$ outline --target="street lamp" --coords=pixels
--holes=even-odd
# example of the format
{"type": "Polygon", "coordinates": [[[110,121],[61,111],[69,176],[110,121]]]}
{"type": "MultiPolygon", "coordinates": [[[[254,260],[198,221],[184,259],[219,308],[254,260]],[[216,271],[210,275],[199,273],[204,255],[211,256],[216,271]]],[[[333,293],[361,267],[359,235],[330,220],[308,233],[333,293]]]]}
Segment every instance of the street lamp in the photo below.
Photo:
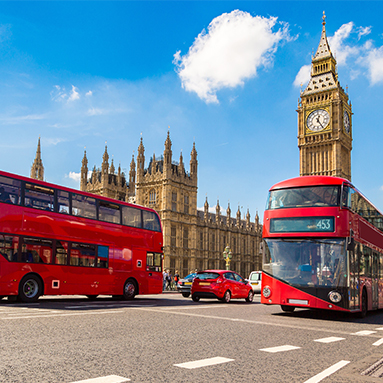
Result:
{"type": "Polygon", "coordinates": [[[230,248],[228,244],[223,252],[223,256],[226,262],[226,270],[230,270],[230,262],[232,257],[232,253],[230,248]]]}

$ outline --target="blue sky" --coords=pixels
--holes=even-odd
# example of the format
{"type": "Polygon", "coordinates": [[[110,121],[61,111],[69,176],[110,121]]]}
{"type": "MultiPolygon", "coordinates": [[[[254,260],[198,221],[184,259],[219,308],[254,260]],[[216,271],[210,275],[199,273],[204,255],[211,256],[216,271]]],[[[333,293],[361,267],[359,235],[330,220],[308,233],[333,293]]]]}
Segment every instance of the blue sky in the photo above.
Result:
{"type": "Polygon", "coordinates": [[[169,126],[174,160],[178,162],[181,150],[187,170],[194,141],[198,155],[198,207],[202,208],[206,197],[212,209],[218,201],[225,212],[229,201],[233,216],[240,205],[243,215],[249,209],[252,222],[257,210],[262,217],[268,189],[276,182],[299,175],[299,153],[297,145],[297,108],[301,83],[305,83],[312,55],[318,47],[322,26],[322,12],[326,12],[326,29],[332,51],[336,56],[341,87],[348,90],[354,113],[353,124],[352,181],[379,209],[383,211],[383,186],[381,159],[383,136],[381,112],[383,101],[383,2],[351,1],[196,1],[38,2],[0,1],[0,127],[1,131],[0,156],[1,169],[28,176],[36,151],[37,140],[41,135],[42,157],[47,181],[76,188],[80,187],[78,177],[85,146],[90,168],[100,167],[106,141],[114,165],[128,171],[132,155],[136,153],[142,133],[147,165],[152,155],[161,156],[169,126]]]}

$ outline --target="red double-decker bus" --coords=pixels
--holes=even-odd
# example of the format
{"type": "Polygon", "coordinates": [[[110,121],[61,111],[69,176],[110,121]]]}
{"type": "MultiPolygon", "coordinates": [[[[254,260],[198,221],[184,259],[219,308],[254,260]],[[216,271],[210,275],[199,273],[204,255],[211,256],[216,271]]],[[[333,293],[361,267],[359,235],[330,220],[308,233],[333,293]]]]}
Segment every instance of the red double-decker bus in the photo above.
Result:
{"type": "Polygon", "coordinates": [[[162,292],[162,279],[163,237],[159,216],[154,210],[139,206],[7,173],[0,171],[0,297],[27,302],[34,302],[42,295],[70,295],[77,294],[86,295],[91,299],[101,295],[111,295],[131,299],[138,294],[158,294],[162,292]]]}
{"type": "Polygon", "coordinates": [[[349,312],[358,312],[360,316],[365,316],[368,310],[383,308],[383,216],[347,179],[325,176],[305,176],[287,180],[274,185],[270,190],[264,215],[263,230],[263,269],[261,302],[265,304],[276,304],[281,305],[282,310],[291,312],[297,307],[334,310],[349,312]]]}

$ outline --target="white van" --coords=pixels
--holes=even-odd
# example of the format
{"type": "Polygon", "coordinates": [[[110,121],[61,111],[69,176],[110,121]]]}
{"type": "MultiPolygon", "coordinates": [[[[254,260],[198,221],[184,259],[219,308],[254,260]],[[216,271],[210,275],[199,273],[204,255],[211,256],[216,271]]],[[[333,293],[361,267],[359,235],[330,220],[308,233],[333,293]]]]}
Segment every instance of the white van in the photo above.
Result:
{"type": "Polygon", "coordinates": [[[262,275],[262,271],[254,271],[250,273],[250,275],[248,279],[249,282],[252,287],[254,293],[260,293],[261,291],[261,285],[262,275]]]}

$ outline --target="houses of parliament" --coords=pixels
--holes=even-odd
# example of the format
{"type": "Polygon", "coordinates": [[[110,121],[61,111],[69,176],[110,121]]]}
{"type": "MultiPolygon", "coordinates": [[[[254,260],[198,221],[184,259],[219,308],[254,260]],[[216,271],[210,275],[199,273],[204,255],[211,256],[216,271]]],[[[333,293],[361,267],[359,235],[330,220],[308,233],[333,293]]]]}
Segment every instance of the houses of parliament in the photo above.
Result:
{"type": "MultiPolygon", "coordinates": [[[[191,270],[216,269],[225,269],[223,251],[228,244],[232,252],[230,268],[247,277],[252,270],[262,270],[262,260],[260,250],[262,227],[257,213],[252,223],[249,210],[243,220],[239,206],[233,217],[229,204],[226,210],[226,215],[222,215],[218,200],[215,213],[210,213],[207,197],[202,211],[197,209],[198,175],[197,150],[193,142],[188,169],[181,152],[178,162],[173,159],[172,143],[169,131],[164,144],[163,154],[157,159],[154,154],[145,167],[145,149],[142,137],[139,144],[136,158],[132,157],[128,174],[123,173],[120,166],[116,169],[112,159],[111,163],[106,145],[100,169],[94,166],[89,177],[88,159],[85,152],[82,160],[80,190],[153,208],[159,213],[162,222],[164,238],[164,266],[173,273],[178,270],[181,276],[186,276],[191,270]]],[[[351,180],[352,120],[352,107],[347,94],[340,85],[337,72],[337,64],[327,40],[324,14],[319,47],[312,59],[310,80],[305,90],[301,92],[298,104],[298,139],[300,175],[326,175],[343,177],[351,180]]],[[[31,169],[31,178],[44,179],[44,169],[41,159],[41,147],[39,138],[36,156],[31,169]]]]}

